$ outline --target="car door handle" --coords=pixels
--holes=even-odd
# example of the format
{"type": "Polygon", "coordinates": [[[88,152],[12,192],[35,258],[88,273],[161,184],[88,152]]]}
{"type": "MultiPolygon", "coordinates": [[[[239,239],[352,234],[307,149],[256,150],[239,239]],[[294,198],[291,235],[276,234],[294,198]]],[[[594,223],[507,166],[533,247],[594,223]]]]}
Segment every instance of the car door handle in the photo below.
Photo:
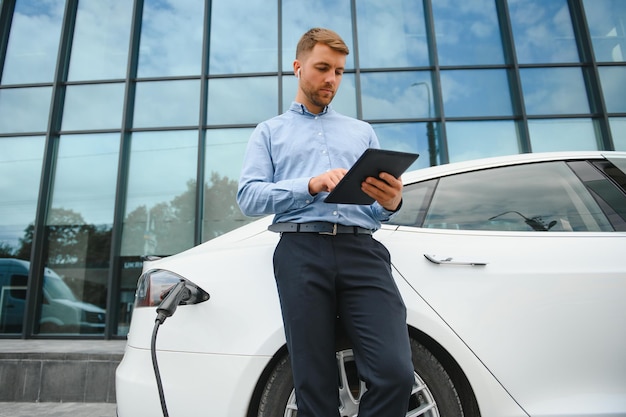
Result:
{"type": "Polygon", "coordinates": [[[454,258],[450,257],[442,258],[438,258],[436,255],[424,254],[424,257],[429,261],[436,264],[441,265],[447,265],[470,266],[486,266],[488,262],[482,261],[458,260],[454,258]]]}

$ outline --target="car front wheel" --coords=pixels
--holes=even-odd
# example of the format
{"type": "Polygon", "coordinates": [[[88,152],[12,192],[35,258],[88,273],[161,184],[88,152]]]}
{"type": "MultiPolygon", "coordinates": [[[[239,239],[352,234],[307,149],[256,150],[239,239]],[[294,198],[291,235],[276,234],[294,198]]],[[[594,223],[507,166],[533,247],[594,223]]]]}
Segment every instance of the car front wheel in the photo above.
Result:
{"type": "MultiPolygon", "coordinates": [[[[411,345],[415,379],[407,412],[405,417],[465,417],[457,389],[445,369],[432,353],[417,341],[411,339],[411,345]]],[[[260,398],[257,417],[274,417],[278,416],[291,417],[297,417],[297,406],[290,365],[289,357],[285,356],[278,361],[271,372],[260,398]]],[[[359,402],[366,389],[364,382],[359,380],[352,349],[343,349],[336,352],[339,380],[338,386],[340,403],[339,409],[341,417],[354,417],[358,415],[359,402]]]]}

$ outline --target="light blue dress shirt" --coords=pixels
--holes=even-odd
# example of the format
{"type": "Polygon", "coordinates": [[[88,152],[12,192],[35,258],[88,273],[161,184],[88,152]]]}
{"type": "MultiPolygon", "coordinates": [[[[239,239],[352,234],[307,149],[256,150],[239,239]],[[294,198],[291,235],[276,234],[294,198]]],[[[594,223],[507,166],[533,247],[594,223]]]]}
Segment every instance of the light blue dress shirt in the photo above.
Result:
{"type": "Polygon", "coordinates": [[[339,114],[328,105],[321,114],[311,114],[302,103],[293,102],[287,112],[259,124],[250,137],[239,182],[237,201],[243,213],[248,216],[275,214],[274,222],[294,222],[299,223],[322,221],[349,226],[357,226],[372,230],[380,229],[380,222],[388,220],[393,213],[383,208],[378,202],[368,205],[331,204],[323,201],[328,193],[324,191],[313,196],[309,193],[308,184],[311,178],[329,170],[337,168],[350,168],[367,148],[380,148],[379,143],[371,124],[339,114]]]}

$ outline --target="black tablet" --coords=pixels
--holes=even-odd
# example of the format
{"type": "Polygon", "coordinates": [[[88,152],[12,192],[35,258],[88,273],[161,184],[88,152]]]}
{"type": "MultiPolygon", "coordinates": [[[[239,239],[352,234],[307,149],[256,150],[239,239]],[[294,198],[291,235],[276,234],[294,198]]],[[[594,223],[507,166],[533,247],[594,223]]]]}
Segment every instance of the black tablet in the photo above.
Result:
{"type": "Polygon", "coordinates": [[[418,158],[419,154],[370,148],[368,148],[359,158],[337,185],[333,191],[329,193],[323,202],[330,203],[352,204],[367,205],[371,204],[375,201],[361,190],[361,183],[368,177],[373,177],[377,178],[381,172],[386,172],[398,178],[402,175],[414,161],[418,158]]]}

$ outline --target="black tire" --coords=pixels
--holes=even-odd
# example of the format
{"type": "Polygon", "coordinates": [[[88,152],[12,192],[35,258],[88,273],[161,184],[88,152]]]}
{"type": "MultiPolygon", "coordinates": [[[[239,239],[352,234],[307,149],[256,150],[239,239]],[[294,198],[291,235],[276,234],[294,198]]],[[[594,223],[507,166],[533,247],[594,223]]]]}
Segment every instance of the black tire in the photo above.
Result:
{"type": "Polygon", "coordinates": [[[417,341],[411,339],[412,359],[415,371],[417,381],[421,380],[425,385],[427,389],[422,393],[415,393],[415,385],[410,401],[409,410],[414,410],[420,406],[428,404],[429,399],[422,396],[431,394],[434,401],[435,408],[431,414],[409,414],[412,416],[418,416],[464,417],[464,415],[457,389],[454,384],[448,373],[432,353],[417,341]],[[422,405],[419,401],[423,401],[422,405]]]}
{"type": "MultiPolygon", "coordinates": [[[[457,389],[445,369],[432,353],[417,341],[411,339],[411,345],[416,382],[411,397],[407,417],[465,417],[457,389]]],[[[269,376],[260,396],[257,417],[296,417],[297,413],[289,356],[284,356],[277,361],[269,376]]],[[[338,363],[344,363],[344,369],[348,375],[349,392],[339,394],[344,399],[353,395],[357,398],[355,403],[342,406],[341,417],[353,417],[357,415],[358,409],[358,399],[362,393],[363,386],[354,376],[356,372],[351,350],[347,349],[338,350],[338,363]]]]}
{"type": "MultiPolygon", "coordinates": [[[[257,417],[273,417],[288,416],[287,407],[290,397],[293,393],[294,387],[290,362],[290,358],[287,354],[279,360],[270,374],[260,397],[257,417]]],[[[297,416],[294,409],[293,417],[297,416]]]]}

